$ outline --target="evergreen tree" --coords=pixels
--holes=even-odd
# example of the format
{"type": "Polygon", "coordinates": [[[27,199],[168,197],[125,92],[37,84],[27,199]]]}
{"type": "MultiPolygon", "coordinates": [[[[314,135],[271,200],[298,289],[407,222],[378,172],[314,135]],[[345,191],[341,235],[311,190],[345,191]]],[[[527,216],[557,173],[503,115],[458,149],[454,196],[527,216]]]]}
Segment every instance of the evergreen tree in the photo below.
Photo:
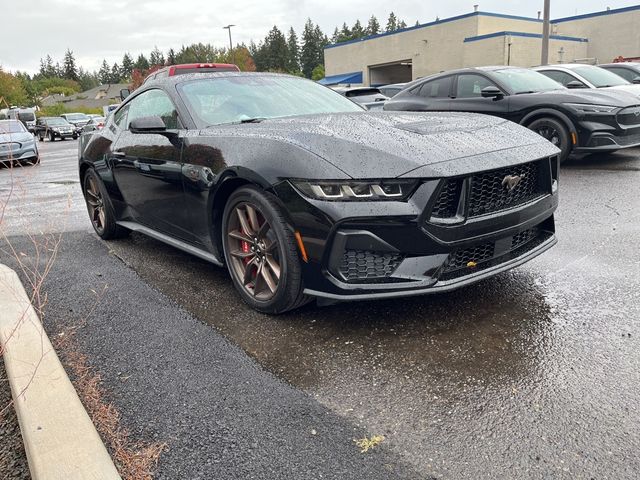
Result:
{"type": "Polygon", "coordinates": [[[174,50],[171,47],[167,53],[166,65],[175,65],[176,63],[176,55],[174,50]]]}
{"type": "Polygon", "coordinates": [[[418,27],[416,26],[420,26],[419,20],[416,20],[415,26],[418,27]]]}
{"type": "Polygon", "coordinates": [[[67,49],[64,57],[63,66],[63,78],[75,81],[79,80],[78,79],[78,71],[76,65],[75,59],[71,50],[67,49]]]}
{"type": "Polygon", "coordinates": [[[165,61],[163,53],[159,50],[157,46],[155,46],[153,51],[151,53],[149,58],[149,62],[150,66],[164,65],[165,61]]]}
{"type": "Polygon", "coordinates": [[[400,20],[397,25],[397,26],[396,30],[403,29],[407,28],[407,25],[405,21],[404,20],[400,20]]]}
{"type": "Polygon", "coordinates": [[[313,70],[319,65],[324,65],[324,48],[328,43],[328,38],[322,32],[319,26],[315,26],[311,20],[308,18],[303,31],[302,39],[301,58],[301,64],[303,75],[308,78],[311,78],[313,70]]]}
{"type": "Polygon", "coordinates": [[[130,80],[134,66],[133,60],[130,54],[126,52],[123,57],[121,65],[121,70],[120,72],[123,79],[130,80]]]}
{"type": "Polygon", "coordinates": [[[140,54],[137,59],[134,65],[134,68],[140,71],[147,70],[149,69],[149,62],[145,56],[143,55],[145,54],[140,54]]]}
{"type": "Polygon", "coordinates": [[[340,34],[338,28],[336,27],[331,38],[331,43],[337,43],[339,42],[340,34]]]}
{"type": "Polygon", "coordinates": [[[287,42],[287,71],[291,73],[296,74],[300,71],[300,51],[298,43],[298,39],[296,34],[293,28],[291,27],[288,33],[287,42]]]}
{"type": "Polygon", "coordinates": [[[110,83],[111,75],[111,71],[108,64],[104,58],[100,69],[98,73],[98,77],[101,84],[106,84],[110,83]]]}
{"type": "Polygon", "coordinates": [[[394,31],[398,29],[398,23],[397,18],[393,12],[391,12],[388,19],[385,31],[390,32],[394,31]]]}
{"type": "Polygon", "coordinates": [[[121,73],[119,65],[115,62],[112,67],[110,77],[110,82],[108,83],[119,83],[121,79],[121,73]]]}
{"type": "Polygon", "coordinates": [[[352,33],[351,31],[345,22],[342,27],[339,34],[339,42],[342,42],[347,41],[352,39],[352,33]]]}
{"type": "Polygon", "coordinates": [[[288,65],[288,51],[286,38],[282,32],[275,25],[270,31],[264,41],[264,65],[266,70],[273,71],[287,71],[288,65]]]}
{"type": "Polygon", "coordinates": [[[354,39],[359,39],[365,36],[366,36],[366,32],[361,23],[359,19],[355,21],[355,23],[351,30],[351,38],[354,39]]]}
{"type": "Polygon", "coordinates": [[[380,25],[377,19],[373,14],[369,19],[368,24],[366,30],[367,35],[375,35],[380,33],[380,25]]]}

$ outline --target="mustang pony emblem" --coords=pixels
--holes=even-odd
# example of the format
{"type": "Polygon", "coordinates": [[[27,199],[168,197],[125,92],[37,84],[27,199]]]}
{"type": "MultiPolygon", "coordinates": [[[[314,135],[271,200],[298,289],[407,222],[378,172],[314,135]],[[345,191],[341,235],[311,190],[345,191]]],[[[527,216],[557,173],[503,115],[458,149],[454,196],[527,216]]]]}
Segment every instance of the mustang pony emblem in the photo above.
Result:
{"type": "Polygon", "coordinates": [[[520,175],[508,175],[503,178],[503,179],[501,184],[509,192],[513,191],[515,188],[520,182],[524,177],[524,175],[518,176],[520,175]]]}

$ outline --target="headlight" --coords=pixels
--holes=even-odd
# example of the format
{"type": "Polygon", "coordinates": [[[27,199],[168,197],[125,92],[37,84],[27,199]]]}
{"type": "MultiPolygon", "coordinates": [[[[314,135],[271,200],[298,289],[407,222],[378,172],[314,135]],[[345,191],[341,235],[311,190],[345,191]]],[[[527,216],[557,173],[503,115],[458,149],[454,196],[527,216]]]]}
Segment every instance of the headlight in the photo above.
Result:
{"type": "Polygon", "coordinates": [[[412,194],[416,187],[418,182],[417,180],[393,180],[359,181],[292,180],[293,185],[306,196],[314,199],[334,201],[369,201],[392,200],[400,201],[405,200],[412,194]]]}
{"type": "Polygon", "coordinates": [[[612,106],[598,105],[588,104],[584,104],[564,103],[564,105],[578,111],[582,113],[607,113],[612,112],[618,109],[620,107],[612,106]]]}

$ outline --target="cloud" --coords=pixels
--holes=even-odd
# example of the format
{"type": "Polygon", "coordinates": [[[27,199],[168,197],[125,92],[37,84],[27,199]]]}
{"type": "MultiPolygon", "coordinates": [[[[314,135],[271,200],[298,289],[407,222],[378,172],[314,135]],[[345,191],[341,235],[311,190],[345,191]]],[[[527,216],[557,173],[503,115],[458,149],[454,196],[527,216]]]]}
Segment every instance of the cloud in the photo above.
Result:
{"type": "MultiPolygon", "coordinates": [[[[411,26],[417,20],[425,22],[469,12],[471,5],[467,0],[450,0],[446,2],[408,0],[392,3],[380,0],[358,0],[346,2],[335,0],[314,1],[306,0],[215,0],[114,0],[110,2],[79,2],[75,0],[37,0],[19,1],[3,0],[2,13],[3,38],[0,42],[0,64],[7,70],[24,70],[33,73],[39,69],[39,60],[49,54],[57,61],[61,61],[67,48],[73,51],[79,64],[90,70],[98,69],[104,57],[110,64],[121,61],[123,53],[127,51],[136,56],[141,52],[147,54],[157,45],[163,51],[196,42],[211,43],[220,47],[228,45],[228,32],[221,27],[230,23],[237,25],[232,30],[233,42],[260,41],[275,24],[283,31],[293,26],[299,35],[308,16],[330,36],[334,28],[345,22],[350,26],[359,18],[364,24],[372,14],[376,15],[384,28],[390,9],[411,26]]],[[[481,10],[535,17],[540,7],[526,0],[502,1],[488,0],[480,3],[481,10]]],[[[584,0],[579,3],[553,2],[552,18],[601,10],[602,2],[594,0],[584,0]]],[[[609,1],[611,9],[635,4],[628,1],[609,1]]]]}

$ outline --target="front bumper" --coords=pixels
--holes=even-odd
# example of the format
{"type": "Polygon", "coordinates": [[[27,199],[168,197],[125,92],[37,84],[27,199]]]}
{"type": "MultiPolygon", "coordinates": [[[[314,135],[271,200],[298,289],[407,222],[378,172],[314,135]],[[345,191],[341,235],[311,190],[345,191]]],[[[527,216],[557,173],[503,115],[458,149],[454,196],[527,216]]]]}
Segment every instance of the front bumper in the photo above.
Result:
{"type": "Polygon", "coordinates": [[[38,157],[38,152],[35,143],[33,145],[29,145],[18,148],[12,150],[0,148],[0,161],[15,160],[17,161],[33,159],[38,157]]]}
{"type": "Polygon", "coordinates": [[[621,149],[639,147],[640,145],[640,132],[623,135],[618,135],[606,132],[596,132],[591,135],[586,146],[576,147],[574,150],[579,153],[615,151],[621,149]]]}
{"type": "Polygon", "coordinates": [[[441,194],[443,180],[426,178],[408,202],[331,202],[307,199],[286,182],[279,185],[276,192],[289,207],[295,229],[300,232],[309,260],[302,264],[305,294],[335,300],[349,300],[396,297],[448,291],[473,283],[522,264],[552,247],[556,242],[553,214],[558,205],[557,166],[549,171],[549,192],[506,209],[449,222],[435,222],[424,214],[431,211],[437,196],[441,194]]]}

